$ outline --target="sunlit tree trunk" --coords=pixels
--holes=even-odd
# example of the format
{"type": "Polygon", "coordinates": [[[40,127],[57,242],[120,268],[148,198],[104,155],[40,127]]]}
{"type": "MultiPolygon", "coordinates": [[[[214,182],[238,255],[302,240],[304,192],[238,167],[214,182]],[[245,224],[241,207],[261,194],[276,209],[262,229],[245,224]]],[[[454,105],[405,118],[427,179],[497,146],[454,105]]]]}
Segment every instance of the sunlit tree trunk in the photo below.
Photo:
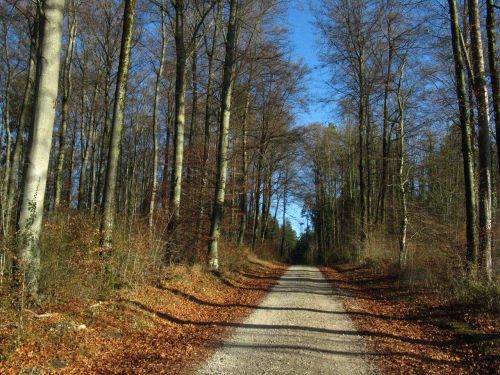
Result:
{"type": "Polygon", "coordinates": [[[57,98],[64,6],[65,0],[44,0],[42,4],[43,10],[40,54],[37,59],[37,70],[34,95],[32,128],[30,132],[25,169],[22,185],[22,197],[17,236],[17,279],[24,288],[28,295],[35,297],[38,290],[39,269],[40,263],[40,249],[39,245],[43,214],[45,193],[53,128],[57,98]]]}
{"type": "Polygon", "coordinates": [[[397,91],[398,119],[399,156],[398,165],[399,190],[400,208],[399,246],[399,266],[401,271],[406,270],[407,260],[407,232],[408,220],[407,205],[406,188],[405,163],[405,114],[405,100],[403,97],[402,89],[406,57],[404,57],[400,69],[400,73],[397,91]]]}
{"type": "Polygon", "coordinates": [[[459,113],[462,143],[462,151],[465,187],[465,193],[467,245],[467,259],[469,263],[470,271],[474,272],[477,266],[477,211],[475,185],[474,160],[472,138],[473,128],[469,122],[464,63],[459,41],[459,27],[456,0],[448,0],[450,13],[452,43],[455,66],[456,89],[459,107],[459,113]]]}
{"type": "Polygon", "coordinates": [[[179,221],[182,184],[184,139],[185,119],[186,74],[186,50],[184,36],[184,24],[185,20],[184,9],[184,0],[175,0],[175,36],[176,58],[175,103],[175,118],[174,141],[174,153],[172,173],[170,199],[174,225],[179,221]]]}
{"type": "Polygon", "coordinates": [[[154,214],[158,187],[157,172],[158,174],[158,150],[159,146],[158,137],[158,110],[160,94],[160,85],[164,69],[166,49],[166,36],[165,13],[163,2],[160,6],[161,20],[161,47],[160,62],[155,84],[155,94],[154,99],[152,132],[153,140],[153,163],[151,176],[152,184],[151,197],[149,203],[149,223],[150,231],[153,227],[154,214]]]}
{"type": "Polygon", "coordinates": [[[492,245],[492,199],[491,162],[491,147],[488,98],[487,89],[484,71],[484,63],[482,46],[481,29],[478,5],[478,0],[468,0],[472,63],[474,72],[474,89],[476,101],[479,131],[478,139],[479,147],[479,248],[479,261],[481,272],[487,280],[491,280],[492,276],[492,261],[491,257],[492,245]]]}
{"type": "Polygon", "coordinates": [[[209,264],[209,269],[214,272],[219,272],[218,247],[218,239],[219,239],[223,215],[227,169],[229,130],[230,123],[232,91],[233,87],[236,43],[237,11],[238,4],[236,0],[230,0],[230,13],[226,41],[226,53],[224,67],[222,86],[222,93],[221,116],[219,130],[217,161],[216,184],[212,216],[211,221],[209,251],[210,255],[209,264]]]}
{"type": "Polygon", "coordinates": [[[123,29],[121,43],[117,82],[116,85],[114,109],[112,121],[111,134],[108,153],[108,163],[104,191],[104,197],[101,226],[101,239],[103,248],[102,255],[107,256],[112,247],[112,239],[116,201],[116,188],[119,162],[120,158],[120,146],[124,121],[124,114],[127,92],[127,85],[130,62],[130,54],[133,32],[136,0],[125,0],[123,23],[123,29]]]}

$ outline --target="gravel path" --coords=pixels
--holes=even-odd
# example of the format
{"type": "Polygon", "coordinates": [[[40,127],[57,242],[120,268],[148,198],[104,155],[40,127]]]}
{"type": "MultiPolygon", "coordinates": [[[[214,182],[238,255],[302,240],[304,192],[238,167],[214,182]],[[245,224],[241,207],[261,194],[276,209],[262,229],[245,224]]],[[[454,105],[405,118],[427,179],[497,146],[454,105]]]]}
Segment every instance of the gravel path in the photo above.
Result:
{"type": "Polygon", "coordinates": [[[366,358],[366,350],[362,339],[357,333],[349,317],[335,293],[317,267],[299,266],[291,266],[266,298],[255,310],[234,332],[212,358],[198,370],[197,375],[234,374],[242,375],[277,374],[377,374],[366,358]]]}

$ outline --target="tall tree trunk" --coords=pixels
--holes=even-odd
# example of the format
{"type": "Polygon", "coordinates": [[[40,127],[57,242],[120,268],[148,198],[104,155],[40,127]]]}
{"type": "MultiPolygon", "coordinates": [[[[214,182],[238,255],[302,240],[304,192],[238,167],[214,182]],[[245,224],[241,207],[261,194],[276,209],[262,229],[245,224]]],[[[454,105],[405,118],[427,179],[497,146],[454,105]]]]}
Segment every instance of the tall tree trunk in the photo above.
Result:
{"type": "Polygon", "coordinates": [[[172,181],[170,198],[173,217],[173,222],[174,227],[178,223],[180,216],[180,208],[182,185],[183,163],[185,117],[186,76],[186,50],[184,38],[184,24],[185,20],[184,11],[184,0],[175,0],[175,36],[176,58],[175,105],[174,153],[172,173],[172,181]]]}
{"type": "MultiPolygon", "coordinates": [[[[71,7],[72,19],[69,28],[69,41],[67,46],[64,64],[62,82],[63,80],[63,90],[61,109],[61,122],[59,132],[59,146],[55,176],[55,185],[54,208],[58,208],[61,202],[63,186],[63,178],[66,138],[68,113],[69,109],[69,98],[71,94],[72,84],[71,76],[73,55],[74,55],[76,37],[77,33],[77,19],[75,6],[75,2],[71,1],[71,7]]],[[[68,24],[70,21],[68,18],[68,24]]]]}
{"type": "Polygon", "coordinates": [[[247,129],[248,115],[251,95],[250,86],[252,79],[252,74],[250,71],[247,87],[242,123],[242,151],[242,168],[240,184],[242,189],[239,197],[240,203],[240,225],[238,237],[238,245],[241,249],[243,245],[247,224],[247,193],[248,177],[247,142],[247,129]]]}
{"type": "Polygon", "coordinates": [[[218,242],[223,215],[227,169],[229,131],[231,110],[231,104],[234,75],[236,40],[237,16],[237,11],[238,5],[237,0],[230,0],[230,13],[226,41],[226,53],[224,67],[222,86],[222,92],[221,117],[220,121],[217,160],[216,185],[215,189],[213,209],[211,221],[209,251],[210,256],[209,263],[209,269],[214,272],[219,272],[218,242]]]}
{"type": "Polygon", "coordinates": [[[474,71],[474,90],[476,99],[479,133],[478,137],[479,149],[479,261],[482,273],[488,281],[492,279],[492,261],[491,257],[492,245],[492,192],[491,169],[491,147],[488,98],[487,89],[484,71],[484,65],[480,22],[478,4],[478,0],[468,0],[472,63],[474,71]]]}
{"type": "Polygon", "coordinates": [[[44,201],[52,136],[57,96],[64,6],[65,0],[46,0],[42,2],[43,9],[41,43],[40,53],[37,59],[37,70],[34,95],[32,127],[30,132],[25,169],[22,185],[22,200],[18,225],[16,270],[18,274],[17,278],[29,296],[36,297],[38,289],[40,258],[40,249],[39,245],[44,205],[44,201]]]}
{"type": "Polygon", "coordinates": [[[456,0],[448,0],[450,13],[452,43],[455,66],[456,86],[459,109],[459,113],[462,143],[462,150],[465,191],[467,250],[467,258],[469,265],[469,269],[474,272],[477,267],[477,212],[476,214],[477,207],[475,191],[474,162],[472,139],[473,126],[469,122],[464,63],[459,41],[459,27],[456,0]]]}
{"type": "Polygon", "coordinates": [[[197,127],[198,98],[198,88],[197,65],[197,51],[195,47],[192,56],[192,64],[191,68],[192,72],[192,97],[191,116],[189,137],[188,142],[189,146],[192,146],[194,141],[196,137],[197,127]]]}
{"type": "MultiPolygon", "coordinates": [[[[497,149],[498,165],[497,164],[499,176],[500,174],[500,100],[500,83],[497,65],[496,46],[496,31],[495,8],[495,0],[487,0],[487,17],[486,26],[488,42],[488,55],[491,84],[492,91],[493,105],[495,120],[495,129],[497,149]]],[[[500,186],[500,181],[498,183],[500,186]]]]}
{"type": "Polygon", "coordinates": [[[216,21],[214,27],[212,37],[212,44],[209,48],[208,42],[208,38],[205,38],[206,51],[208,62],[207,82],[205,106],[204,131],[203,151],[200,181],[201,191],[199,202],[199,211],[197,227],[198,234],[201,234],[202,230],[202,222],[205,210],[204,194],[208,180],[207,176],[208,174],[207,168],[209,160],[210,148],[210,128],[212,120],[213,84],[215,77],[215,62],[214,60],[219,29],[218,26],[218,22],[220,14],[220,6],[217,5],[215,19],[216,21]]]}
{"type": "Polygon", "coordinates": [[[154,212],[156,203],[156,199],[158,187],[157,175],[158,171],[158,111],[160,92],[160,85],[164,69],[165,56],[166,52],[166,37],[165,14],[163,0],[160,6],[161,20],[162,43],[159,68],[157,74],[155,85],[155,94],[154,99],[152,132],[153,140],[153,163],[151,177],[152,188],[149,206],[149,227],[152,231],[154,220],[154,212]]]}
{"type": "Polygon", "coordinates": [[[120,146],[124,121],[124,114],[127,92],[127,86],[130,63],[130,55],[134,24],[136,0],[125,0],[122,35],[120,53],[118,72],[118,76],[116,86],[114,107],[110,140],[108,154],[108,163],[104,191],[104,198],[102,214],[101,229],[103,252],[102,256],[108,256],[112,248],[112,239],[116,201],[116,187],[120,154],[120,146]]]}
{"type": "Polygon", "coordinates": [[[404,148],[405,140],[405,130],[404,128],[405,120],[404,116],[405,112],[405,101],[403,97],[402,88],[406,58],[404,57],[401,65],[397,92],[397,99],[399,123],[398,125],[399,147],[398,174],[399,182],[400,214],[399,243],[399,263],[400,271],[404,271],[406,269],[407,261],[407,232],[408,218],[407,209],[406,186],[406,178],[404,174],[405,164],[405,152],[404,148]]]}
{"type": "MultiPolygon", "coordinates": [[[[5,239],[8,233],[8,223],[5,221],[9,219],[6,214],[7,209],[6,208],[8,200],[8,188],[10,172],[12,167],[11,162],[11,149],[12,147],[10,109],[10,95],[11,71],[8,44],[8,29],[4,24],[4,46],[3,51],[4,57],[4,61],[6,61],[6,73],[4,93],[3,121],[6,134],[5,135],[6,142],[5,147],[5,163],[0,190],[0,195],[1,199],[0,202],[2,221],[2,228],[3,238],[5,239]]],[[[0,143],[2,138],[0,135],[0,143]]]]}
{"type": "Polygon", "coordinates": [[[83,121],[80,135],[81,151],[81,164],[80,175],[78,181],[78,209],[80,210],[84,207],[84,203],[89,201],[86,196],[87,180],[87,165],[90,157],[91,147],[93,147],[93,134],[95,126],[95,116],[98,92],[99,90],[99,83],[96,81],[91,103],[89,122],[85,133],[83,133],[83,121]],[[86,139],[86,142],[83,140],[86,139]]]}
{"type": "Polygon", "coordinates": [[[390,147],[389,115],[389,105],[388,101],[389,97],[389,88],[390,88],[393,53],[393,47],[391,37],[391,28],[389,23],[388,29],[389,47],[386,77],[384,85],[383,123],[382,150],[382,161],[381,182],[379,198],[377,222],[382,224],[385,220],[385,206],[387,186],[387,179],[389,159],[390,147]]]}
{"type": "Polygon", "coordinates": [[[359,119],[358,117],[359,125],[359,188],[360,212],[360,242],[357,257],[358,262],[364,253],[367,236],[367,218],[366,195],[366,190],[364,166],[364,151],[363,153],[364,145],[363,134],[365,131],[365,86],[364,78],[365,72],[365,68],[364,53],[362,52],[359,59],[358,65],[359,88],[360,92],[359,99],[359,119]]]}
{"type": "Polygon", "coordinates": [[[25,130],[29,128],[32,118],[31,114],[34,90],[36,71],[36,61],[38,53],[39,43],[40,23],[40,17],[37,6],[37,10],[31,34],[30,52],[27,77],[24,92],[19,123],[15,142],[10,170],[9,182],[7,194],[6,221],[6,236],[10,231],[10,226],[12,219],[12,213],[17,194],[18,186],[18,178],[22,173],[21,162],[21,158],[24,141],[24,136],[25,130]]]}

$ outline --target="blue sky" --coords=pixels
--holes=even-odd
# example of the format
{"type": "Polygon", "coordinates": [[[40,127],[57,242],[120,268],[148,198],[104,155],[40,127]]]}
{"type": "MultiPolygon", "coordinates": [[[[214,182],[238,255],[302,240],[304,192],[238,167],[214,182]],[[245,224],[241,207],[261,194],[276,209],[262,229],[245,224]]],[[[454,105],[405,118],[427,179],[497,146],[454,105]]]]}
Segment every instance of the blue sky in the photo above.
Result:
{"type": "MultiPolygon", "coordinates": [[[[309,68],[311,72],[307,79],[307,83],[306,87],[311,98],[311,103],[318,103],[319,99],[326,97],[327,93],[325,82],[327,76],[320,66],[320,62],[318,57],[319,49],[316,39],[316,30],[314,26],[314,17],[311,11],[308,0],[291,0],[287,16],[287,23],[291,30],[290,37],[291,45],[293,49],[292,56],[295,60],[302,60],[309,68]]],[[[301,111],[297,113],[297,122],[299,125],[314,122],[328,123],[332,118],[331,108],[327,107],[322,103],[314,105],[311,104],[308,112],[301,111]]]]}
{"type": "MultiPolygon", "coordinates": [[[[307,112],[298,108],[296,114],[296,125],[302,125],[315,122],[326,123],[332,121],[332,107],[319,102],[320,99],[327,97],[327,91],[324,78],[329,76],[320,68],[320,62],[318,56],[319,48],[316,42],[316,30],[314,26],[314,17],[308,4],[309,0],[290,0],[290,6],[287,13],[287,25],[290,29],[290,41],[292,49],[292,58],[297,61],[301,61],[308,66],[310,73],[306,78],[305,86],[310,99],[310,105],[307,112]]],[[[298,235],[306,230],[306,219],[301,217],[302,203],[298,201],[290,202],[287,211],[287,219],[291,221],[293,227],[298,235]]]]}

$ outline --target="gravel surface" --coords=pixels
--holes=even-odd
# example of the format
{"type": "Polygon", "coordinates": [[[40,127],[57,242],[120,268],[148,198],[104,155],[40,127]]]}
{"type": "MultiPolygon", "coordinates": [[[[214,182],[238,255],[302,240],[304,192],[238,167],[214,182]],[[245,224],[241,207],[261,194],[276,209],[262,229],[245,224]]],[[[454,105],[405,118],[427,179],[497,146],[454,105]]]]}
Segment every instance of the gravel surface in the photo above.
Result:
{"type": "Polygon", "coordinates": [[[291,266],[265,299],[255,310],[234,332],[224,343],[222,347],[197,371],[197,375],[230,374],[246,375],[273,374],[377,374],[366,358],[366,349],[362,339],[357,333],[349,316],[343,308],[337,294],[346,294],[341,291],[334,291],[317,267],[299,266],[291,266]]]}

